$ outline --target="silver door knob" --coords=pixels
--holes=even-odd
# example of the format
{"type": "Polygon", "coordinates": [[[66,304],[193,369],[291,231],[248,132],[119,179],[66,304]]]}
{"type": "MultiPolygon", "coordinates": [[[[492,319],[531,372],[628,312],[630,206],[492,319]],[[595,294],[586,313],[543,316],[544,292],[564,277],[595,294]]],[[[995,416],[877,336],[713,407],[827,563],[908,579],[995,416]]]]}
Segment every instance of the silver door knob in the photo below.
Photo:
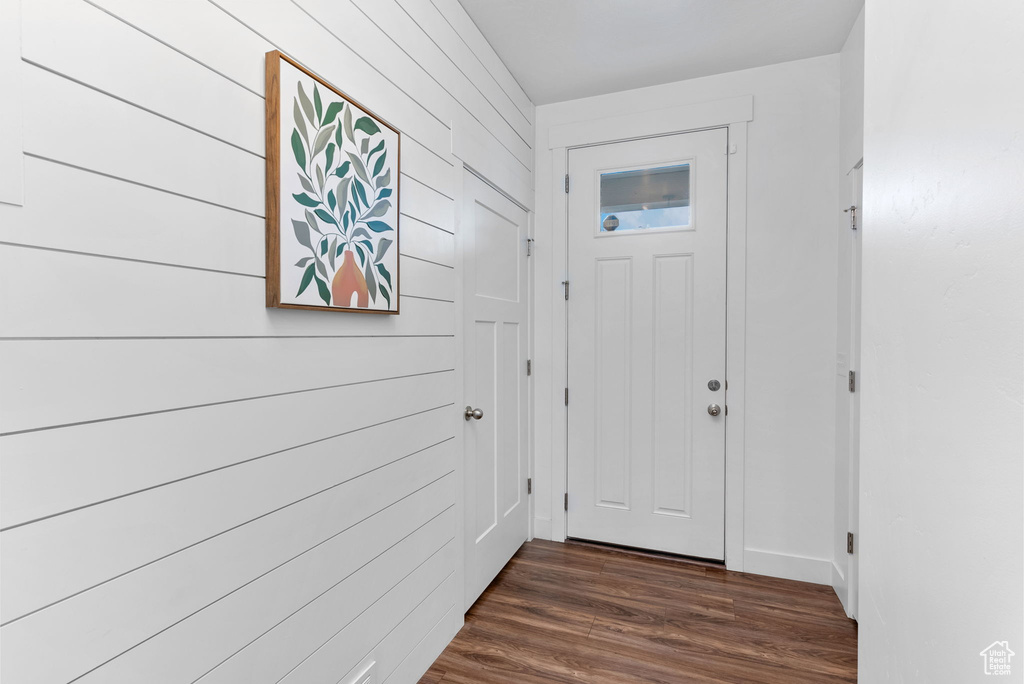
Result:
{"type": "Polygon", "coordinates": [[[483,412],[480,408],[475,409],[471,406],[467,406],[465,410],[465,420],[468,421],[472,418],[479,420],[484,416],[483,412]]]}
{"type": "Polygon", "coordinates": [[[721,407],[717,404],[710,404],[707,409],[708,412],[712,417],[720,415],[721,411],[721,407]]]}

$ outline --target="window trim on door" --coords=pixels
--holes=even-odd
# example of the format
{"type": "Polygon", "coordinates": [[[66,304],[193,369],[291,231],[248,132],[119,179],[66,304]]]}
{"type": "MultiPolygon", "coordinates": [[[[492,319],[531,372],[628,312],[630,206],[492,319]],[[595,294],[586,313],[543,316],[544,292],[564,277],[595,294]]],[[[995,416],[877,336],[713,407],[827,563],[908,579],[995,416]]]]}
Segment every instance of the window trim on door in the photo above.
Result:
{"type": "Polygon", "coordinates": [[[729,154],[727,186],[728,197],[726,366],[729,410],[726,427],[725,484],[725,561],[728,569],[742,572],[744,565],[744,509],[745,337],[746,285],[747,125],[753,118],[753,96],[735,98],[642,113],[574,123],[553,127],[548,135],[548,147],[552,155],[552,271],[549,283],[536,283],[537,291],[547,290],[551,307],[552,372],[548,375],[550,387],[535,386],[536,410],[542,410],[548,401],[553,414],[550,439],[551,475],[551,540],[565,541],[568,517],[562,503],[567,484],[567,423],[563,397],[567,380],[567,311],[562,288],[554,286],[568,277],[568,204],[562,181],[568,172],[568,151],[574,148],[692,132],[714,128],[728,128],[728,142],[723,154],[729,154]],[[632,132],[629,138],[620,137],[623,129],[632,132]]]}

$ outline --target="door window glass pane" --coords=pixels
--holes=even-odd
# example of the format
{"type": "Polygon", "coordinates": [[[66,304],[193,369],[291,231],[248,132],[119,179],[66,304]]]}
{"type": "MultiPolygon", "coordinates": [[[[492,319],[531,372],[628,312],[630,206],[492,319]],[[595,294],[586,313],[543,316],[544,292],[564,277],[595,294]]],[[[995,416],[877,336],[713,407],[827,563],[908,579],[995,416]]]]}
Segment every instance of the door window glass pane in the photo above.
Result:
{"type": "Polygon", "coordinates": [[[628,171],[602,173],[600,179],[600,232],[618,232],[664,228],[684,228],[690,226],[690,163],[628,171]]]}

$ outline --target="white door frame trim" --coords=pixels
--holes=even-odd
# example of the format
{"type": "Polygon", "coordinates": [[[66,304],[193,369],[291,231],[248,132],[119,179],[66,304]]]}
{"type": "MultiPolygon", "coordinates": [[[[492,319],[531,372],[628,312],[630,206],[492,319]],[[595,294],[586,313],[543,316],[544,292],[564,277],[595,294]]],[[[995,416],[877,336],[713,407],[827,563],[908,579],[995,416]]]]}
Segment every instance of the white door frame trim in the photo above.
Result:
{"type": "MultiPolygon", "coordinates": [[[[566,279],[568,271],[568,205],[562,182],[568,170],[568,152],[571,148],[722,127],[728,128],[729,162],[728,167],[727,316],[726,363],[728,416],[726,420],[725,561],[729,570],[743,571],[744,548],[745,358],[747,154],[747,123],[753,120],[753,96],[735,98],[628,115],[560,125],[549,130],[548,146],[552,153],[552,172],[553,198],[551,215],[553,264],[561,273],[559,281],[566,279]],[[629,138],[623,138],[621,131],[629,131],[629,138]]],[[[567,412],[551,422],[551,538],[555,541],[566,540],[567,516],[562,506],[567,484],[567,412]]],[[[567,382],[567,315],[561,282],[552,284],[552,341],[551,406],[564,406],[563,392],[567,382]]]]}

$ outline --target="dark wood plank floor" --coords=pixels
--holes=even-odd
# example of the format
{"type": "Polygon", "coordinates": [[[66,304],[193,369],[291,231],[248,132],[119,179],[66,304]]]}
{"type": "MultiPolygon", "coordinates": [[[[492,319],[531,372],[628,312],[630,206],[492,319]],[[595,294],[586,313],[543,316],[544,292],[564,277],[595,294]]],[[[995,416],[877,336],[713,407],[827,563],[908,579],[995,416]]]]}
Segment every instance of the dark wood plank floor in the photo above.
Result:
{"type": "Polygon", "coordinates": [[[687,683],[825,684],[835,682],[856,682],[857,627],[848,619],[830,587],[726,571],[716,566],[648,556],[594,546],[536,541],[525,544],[467,614],[464,628],[424,676],[419,684],[528,684],[552,682],[592,682],[596,684],[621,684],[626,682],[687,683]]]}

